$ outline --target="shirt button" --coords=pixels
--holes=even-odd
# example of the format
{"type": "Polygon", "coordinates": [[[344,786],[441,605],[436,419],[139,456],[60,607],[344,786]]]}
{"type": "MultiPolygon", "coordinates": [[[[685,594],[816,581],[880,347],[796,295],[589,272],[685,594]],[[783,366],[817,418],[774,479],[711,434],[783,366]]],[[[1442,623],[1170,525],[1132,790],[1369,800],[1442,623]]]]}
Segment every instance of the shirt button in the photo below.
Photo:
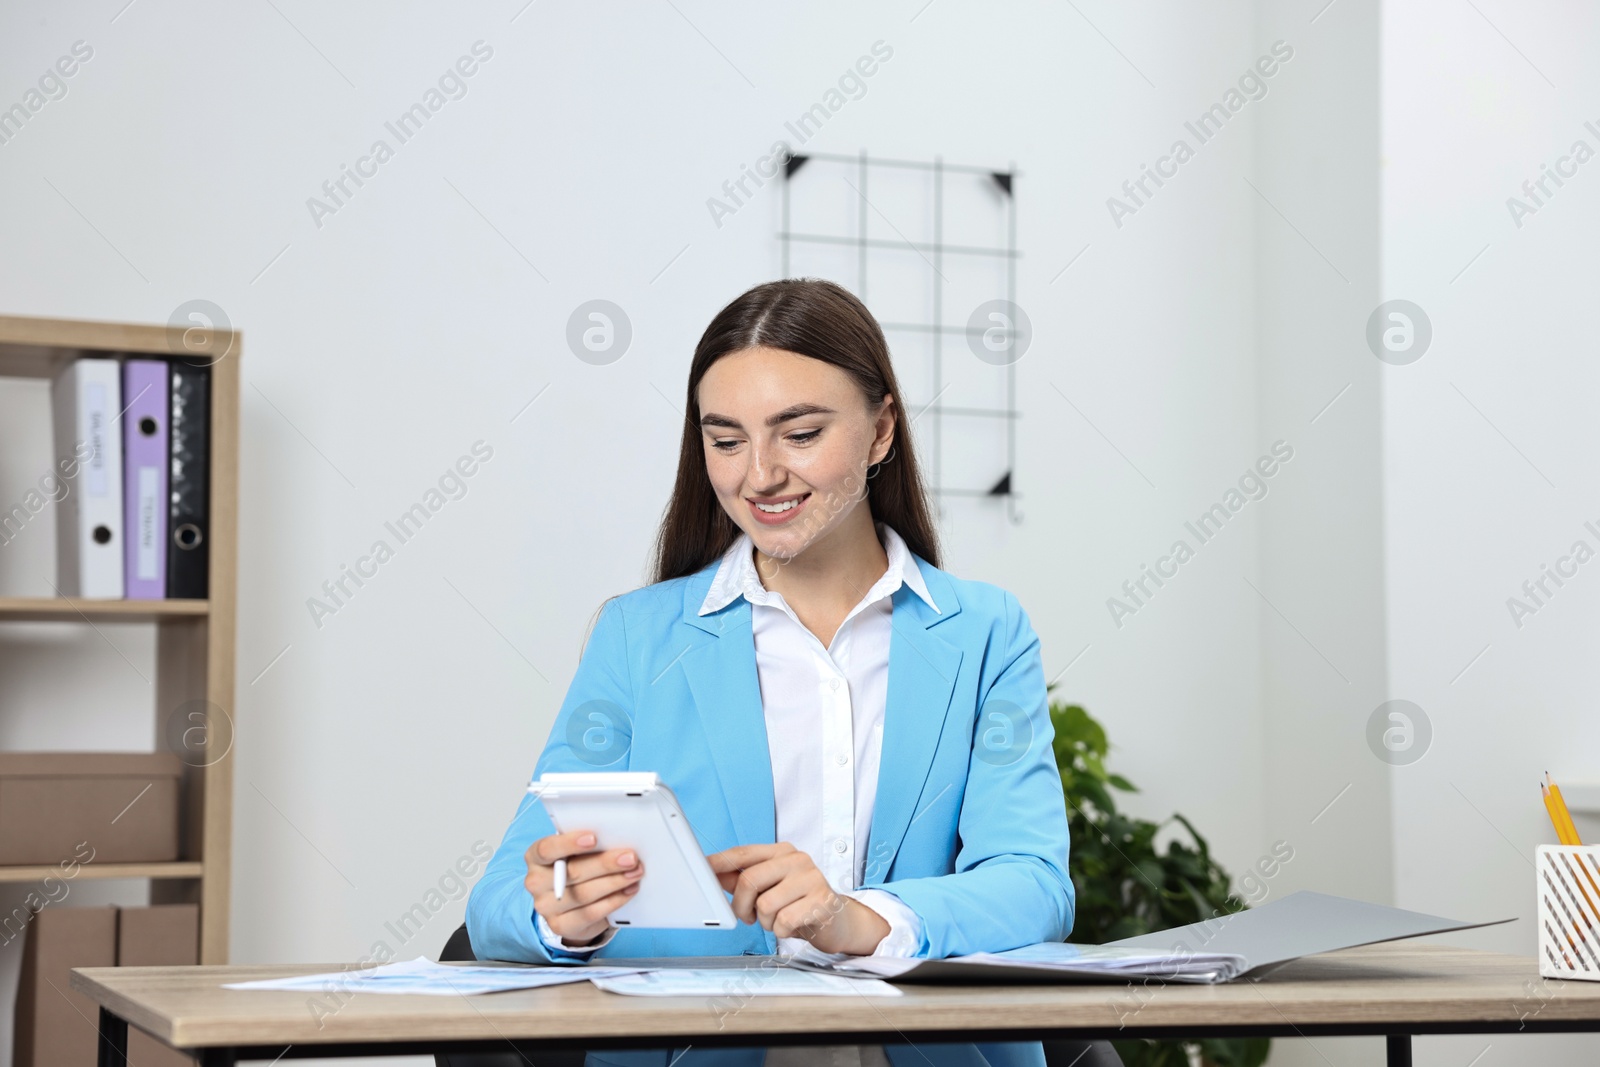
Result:
{"type": "Polygon", "coordinates": [[[830,681],[830,688],[834,690],[838,689],[840,685],[839,679],[835,678],[830,681]]]}
{"type": "Polygon", "coordinates": [[[835,760],[838,765],[843,766],[847,764],[849,759],[847,755],[841,753],[836,756],[835,760]]]}
{"type": "Polygon", "coordinates": [[[848,843],[845,839],[841,838],[834,841],[834,850],[838,853],[845,853],[848,849],[848,843]]]}

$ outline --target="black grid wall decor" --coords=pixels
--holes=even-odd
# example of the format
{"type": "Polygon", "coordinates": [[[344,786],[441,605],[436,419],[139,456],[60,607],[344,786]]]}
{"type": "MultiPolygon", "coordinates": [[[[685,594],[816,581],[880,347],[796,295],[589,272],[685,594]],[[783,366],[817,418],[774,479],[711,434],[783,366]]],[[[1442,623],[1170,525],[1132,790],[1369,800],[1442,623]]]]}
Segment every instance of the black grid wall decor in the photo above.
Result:
{"type": "Polygon", "coordinates": [[[820,276],[842,283],[871,307],[888,336],[928,482],[943,515],[951,498],[1004,501],[1008,519],[1020,522],[1015,472],[1017,453],[1016,363],[1030,342],[1027,318],[1016,306],[1016,168],[997,170],[987,167],[873,157],[863,150],[859,155],[793,154],[786,159],[782,189],[782,277],[820,276]]]}

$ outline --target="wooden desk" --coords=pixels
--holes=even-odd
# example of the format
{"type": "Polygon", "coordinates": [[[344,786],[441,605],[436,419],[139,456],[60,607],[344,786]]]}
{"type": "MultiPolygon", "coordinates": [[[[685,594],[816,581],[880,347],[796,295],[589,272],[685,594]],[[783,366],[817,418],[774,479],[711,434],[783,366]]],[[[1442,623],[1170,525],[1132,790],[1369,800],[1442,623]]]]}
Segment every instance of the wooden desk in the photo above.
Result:
{"type": "MultiPolygon", "coordinates": [[[[168,1043],[195,1052],[204,1067],[229,1067],[239,1061],[517,1049],[527,1055],[557,1047],[624,1048],[1028,1040],[1046,1038],[1386,1035],[1390,1065],[1409,1065],[1411,1034],[1600,1031],[1600,983],[1541,980],[1533,959],[1403,942],[1297,960],[1262,979],[1217,986],[1150,985],[905,986],[901,998],[781,998],[777,997],[647,998],[607,994],[586,983],[468,997],[365,995],[325,1003],[320,1020],[307,993],[221,990],[223,982],[339,970],[339,965],[84,968],[73,971],[72,987],[101,1004],[101,1066],[122,1067],[129,1023],[168,1043]]],[[[742,977],[759,983],[759,968],[742,977]]]]}

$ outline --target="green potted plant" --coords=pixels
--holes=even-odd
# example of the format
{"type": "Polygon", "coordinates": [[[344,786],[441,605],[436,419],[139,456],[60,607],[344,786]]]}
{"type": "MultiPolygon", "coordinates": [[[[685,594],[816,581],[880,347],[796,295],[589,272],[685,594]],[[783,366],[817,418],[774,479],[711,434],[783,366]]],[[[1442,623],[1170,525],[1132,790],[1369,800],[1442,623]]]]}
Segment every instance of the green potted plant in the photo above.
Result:
{"type": "MultiPolygon", "coordinates": [[[[1048,706],[1055,733],[1053,747],[1066,799],[1072,848],[1070,868],[1076,891],[1076,917],[1072,941],[1098,944],[1175,927],[1242,910],[1247,905],[1230,891],[1231,876],[1211,856],[1207,841],[1184,816],[1175,814],[1161,824],[1119,813],[1112,791],[1137,792],[1135,785],[1105,767],[1109,745],[1104,728],[1080,706],[1052,702],[1048,706]],[[1158,848],[1156,839],[1162,830],[1175,822],[1183,830],[1158,848]]],[[[1260,1067],[1267,1058],[1270,1042],[1263,1038],[1152,1041],[1138,1040],[1113,1042],[1127,1067],[1188,1067],[1196,1061],[1211,1067],[1260,1067]]]]}

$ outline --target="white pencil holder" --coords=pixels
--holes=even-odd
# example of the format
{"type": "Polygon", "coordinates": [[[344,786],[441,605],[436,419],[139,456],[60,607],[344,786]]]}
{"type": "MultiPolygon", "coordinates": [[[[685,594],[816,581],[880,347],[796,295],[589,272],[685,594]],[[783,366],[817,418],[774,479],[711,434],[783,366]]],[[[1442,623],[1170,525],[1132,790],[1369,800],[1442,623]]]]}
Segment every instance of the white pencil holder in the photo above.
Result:
{"type": "Polygon", "coordinates": [[[1542,845],[1536,851],[1538,958],[1540,975],[1551,978],[1600,981],[1600,848],[1588,846],[1542,845]]]}

